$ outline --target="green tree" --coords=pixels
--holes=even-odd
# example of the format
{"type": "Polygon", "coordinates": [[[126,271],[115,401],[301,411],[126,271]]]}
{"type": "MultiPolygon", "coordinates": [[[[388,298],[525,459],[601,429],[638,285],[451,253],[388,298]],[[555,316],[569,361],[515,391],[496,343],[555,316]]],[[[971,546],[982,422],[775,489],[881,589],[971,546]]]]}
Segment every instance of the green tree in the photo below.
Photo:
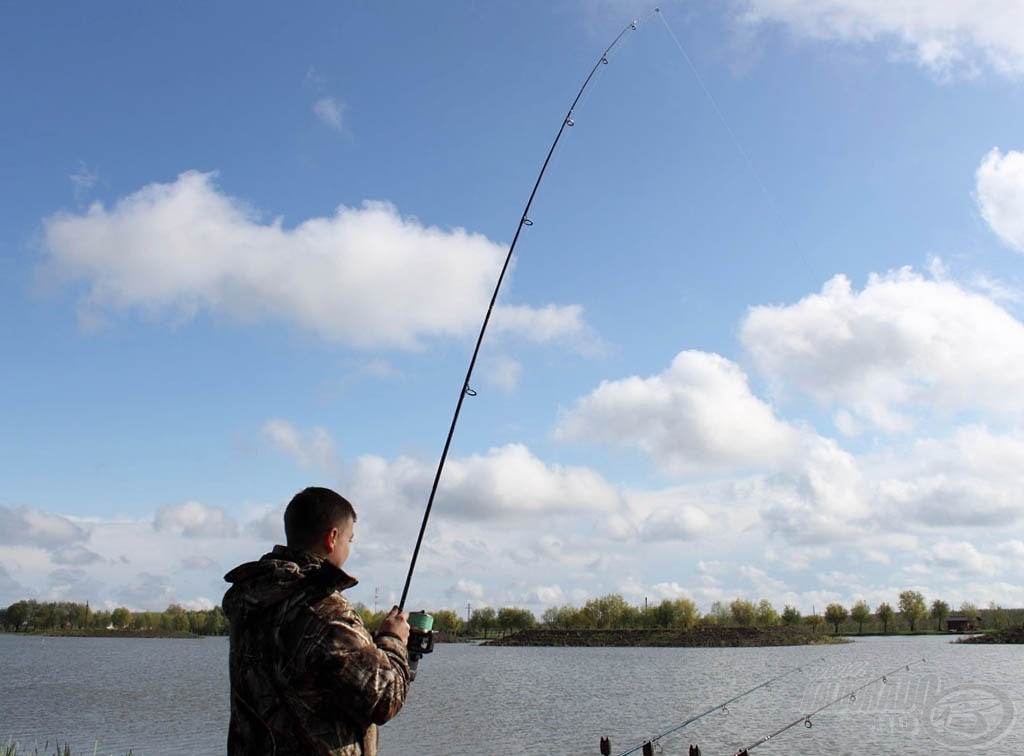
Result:
{"type": "Polygon", "coordinates": [[[781,617],[782,625],[789,627],[796,626],[800,624],[802,620],[802,615],[798,609],[789,605],[785,605],[781,617]]]}
{"type": "Polygon", "coordinates": [[[900,613],[909,624],[911,632],[915,632],[916,624],[927,613],[927,607],[924,596],[920,592],[912,590],[904,590],[899,595],[899,601],[900,613]]]}
{"type": "Polygon", "coordinates": [[[730,623],[732,616],[729,608],[725,606],[723,602],[716,601],[712,603],[709,613],[704,616],[703,620],[708,624],[720,626],[726,626],[730,623]]]}
{"type": "Polygon", "coordinates": [[[471,629],[474,634],[481,634],[484,638],[488,637],[489,633],[496,626],[496,613],[494,609],[490,607],[482,607],[472,611],[470,622],[471,629]]]}
{"type": "Polygon", "coordinates": [[[673,601],[676,616],[674,626],[684,629],[691,629],[696,625],[700,618],[700,612],[695,602],[688,598],[678,598],[673,601]]]}
{"type": "Polygon", "coordinates": [[[850,612],[851,618],[858,623],[858,634],[863,634],[863,624],[871,617],[871,611],[867,601],[860,600],[855,603],[850,612]]]}
{"type": "Polygon", "coordinates": [[[463,621],[459,615],[454,611],[449,609],[443,609],[432,612],[434,620],[433,628],[439,632],[448,635],[454,636],[460,633],[463,628],[463,621]]]}
{"type": "Polygon", "coordinates": [[[805,620],[807,625],[816,633],[819,632],[825,621],[824,617],[813,612],[812,615],[808,615],[805,620]]]}
{"type": "Polygon", "coordinates": [[[831,603],[826,607],[825,614],[825,620],[832,624],[834,628],[834,634],[838,635],[839,631],[839,625],[848,617],[848,611],[842,604],[836,603],[831,603]]]}
{"type": "Polygon", "coordinates": [[[210,636],[216,636],[227,635],[229,630],[229,623],[225,614],[220,606],[215,606],[205,613],[205,619],[201,629],[202,634],[210,636]]]}
{"type": "Polygon", "coordinates": [[[883,623],[883,632],[888,633],[888,624],[894,619],[894,611],[888,603],[883,602],[878,605],[875,613],[877,618],[883,623]]]}
{"type": "Polygon", "coordinates": [[[178,632],[187,632],[189,629],[189,620],[186,610],[181,606],[177,604],[171,604],[163,613],[160,620],[160,624],[163,629],[178,632]]]}
{"type": "Polygon", "coordinates": [[[69,623],[71,628],[82,628],[86,627],[87,621],[87,608],[85,604],[72,603],[69,612],[69,623]]]}
{"type": "Polygon", "coordinates": [[[18,601],[8,607],[7,612],[7,622],[16,632],[21,630],[31,622],[34,610],[28,601],[18,601]]]}
{"type": "Polygon", "coordinates": [[[993,601],[989,603],[988,610],[989,620],[993,628],[999,629],[1006,625],[1006,610],[993,601]]]}
{"type": "Polygon", "coordinates": [[[127,629],[131,623],[132,619],[131,611],[124,607],[118,607],[111,613],[111,622],[114,627],[118,629],[127,629]]]}
{"type": "Polygon", "coordinates": [[[774,627],[780,624],[780,618],[777,612],[768,600],[762,599],[759,603],[757,608],[756,623],[757,627],[774,627]]]}
{"type": "Polygon", "coordinates": [[[729,605],[730,614],[734,623],[741,627],[751,627],[755,625],[757,613],[757,607],[753,602],[748,600],[737,598],[729,605]]]}
{"type": "Polygon", "coordinates": [[[946,602],[936,598],[932,603],[931,608],[931,618],[936,621],[936,629],[941,631],[943,623],[948,617],[950,613],[950,607],[946,602]]]}
{"type": "Polygon", "coordinates": [[[525,630],[536,626],[536,619],[532,612],[526,609],[522,609],[513,607],[505,607],[498,611],[496,619],[496,626],[504,632],[515,632],[525,630]]]}
{"type": "Polygon", "coordinates": [[[593,627],[600,629],[620,629],[642,626],[642,613],[635,607],[630,606],[620,594],[612,594],[587,601],[583,608],[583,612],[593,619],[593,627]]]}
{"type": "Polygon", "coordinates": [[[91,613],[89,621],[89,627],[93,629],[105,629],[109,627],[111,623],[111,612],[104,610],[98,610],[91,613]]]}
{"type": "Polygon", "coordinates": [[[580,629],[582,622],[579,609],[569,605],[564,605],[557,607],[551,607],[544,611],[542,615],[542,623],[546,626],[555,629],[580,629]]]}
{"type": "Polygon", "coordinates": [[[37,629],[54,629],[56,626],[56,617],[53,603],[46,602],[39,605],[36,612],[34,623],[37,629]]]}

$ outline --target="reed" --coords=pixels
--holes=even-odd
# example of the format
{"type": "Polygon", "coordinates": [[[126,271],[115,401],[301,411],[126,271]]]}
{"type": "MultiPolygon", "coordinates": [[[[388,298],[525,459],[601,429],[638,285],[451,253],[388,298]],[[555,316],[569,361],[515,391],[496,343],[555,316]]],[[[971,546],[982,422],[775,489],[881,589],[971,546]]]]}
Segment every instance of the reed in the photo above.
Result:
{"type": "MultiPolygon", "coordinates": [[[[55,743],[52,748],[47,740],[41,750],[37,744],[30,749],[20,745],[16,742],[8,742],[0,745],[0,756],[76,756],[68,743],[63,744],[55,743]]],[[[98,756],[98,743],[95,743],[90,756],[98,756]]],[[[133,756],[130,749],[125,756],[133,756]]]]}

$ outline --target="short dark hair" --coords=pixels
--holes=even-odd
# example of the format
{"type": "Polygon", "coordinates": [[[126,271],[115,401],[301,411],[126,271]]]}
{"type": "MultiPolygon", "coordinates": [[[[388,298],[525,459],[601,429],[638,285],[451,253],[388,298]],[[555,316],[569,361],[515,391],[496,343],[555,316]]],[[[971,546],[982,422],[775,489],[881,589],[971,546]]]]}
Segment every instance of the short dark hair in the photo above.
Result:
{"type": "Polygon", "coordinates": [[[288,546],[305,550],[312,548],[325,533],[349,520],[356,522],[356,513],[351,503],[341,495],[328,488],[318,487],[307,487],[293,497],[287,506],[284,516],[285,533],[288,546]]]}

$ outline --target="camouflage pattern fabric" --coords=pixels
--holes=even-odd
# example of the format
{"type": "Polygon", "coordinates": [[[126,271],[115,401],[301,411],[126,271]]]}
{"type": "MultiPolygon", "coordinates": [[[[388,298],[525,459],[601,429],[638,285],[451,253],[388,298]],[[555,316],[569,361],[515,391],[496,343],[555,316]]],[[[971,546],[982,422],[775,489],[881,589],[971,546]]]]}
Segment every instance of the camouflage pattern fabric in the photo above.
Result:
{"type": "Polygon", "coordinates": [[[340,591],[358,583],[350,575],[313,555],[279,546],[259,560],[241,565],[224,576],[232,585],[224,596],[223,607],[230,622],[231,719],[228,740],[229,756],[376,756],[377,726],[397,715],[406,698],[410,677],[407,649],[397,637],[387,634],[372,637],[340,591]]]}

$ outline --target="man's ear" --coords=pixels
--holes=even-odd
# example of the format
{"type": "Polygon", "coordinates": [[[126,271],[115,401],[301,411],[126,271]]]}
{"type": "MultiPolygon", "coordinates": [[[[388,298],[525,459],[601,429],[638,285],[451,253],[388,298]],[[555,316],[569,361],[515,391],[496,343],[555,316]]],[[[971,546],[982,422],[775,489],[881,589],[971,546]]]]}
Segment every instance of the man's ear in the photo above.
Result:
{"type": "Polygon", "coordinates": [[[337,541],[340,534],[338,528],[334,527],[329,530],[324,534],[322,542],[326,553],[329,555],[335,551],[337,545],[337,541]]]}

